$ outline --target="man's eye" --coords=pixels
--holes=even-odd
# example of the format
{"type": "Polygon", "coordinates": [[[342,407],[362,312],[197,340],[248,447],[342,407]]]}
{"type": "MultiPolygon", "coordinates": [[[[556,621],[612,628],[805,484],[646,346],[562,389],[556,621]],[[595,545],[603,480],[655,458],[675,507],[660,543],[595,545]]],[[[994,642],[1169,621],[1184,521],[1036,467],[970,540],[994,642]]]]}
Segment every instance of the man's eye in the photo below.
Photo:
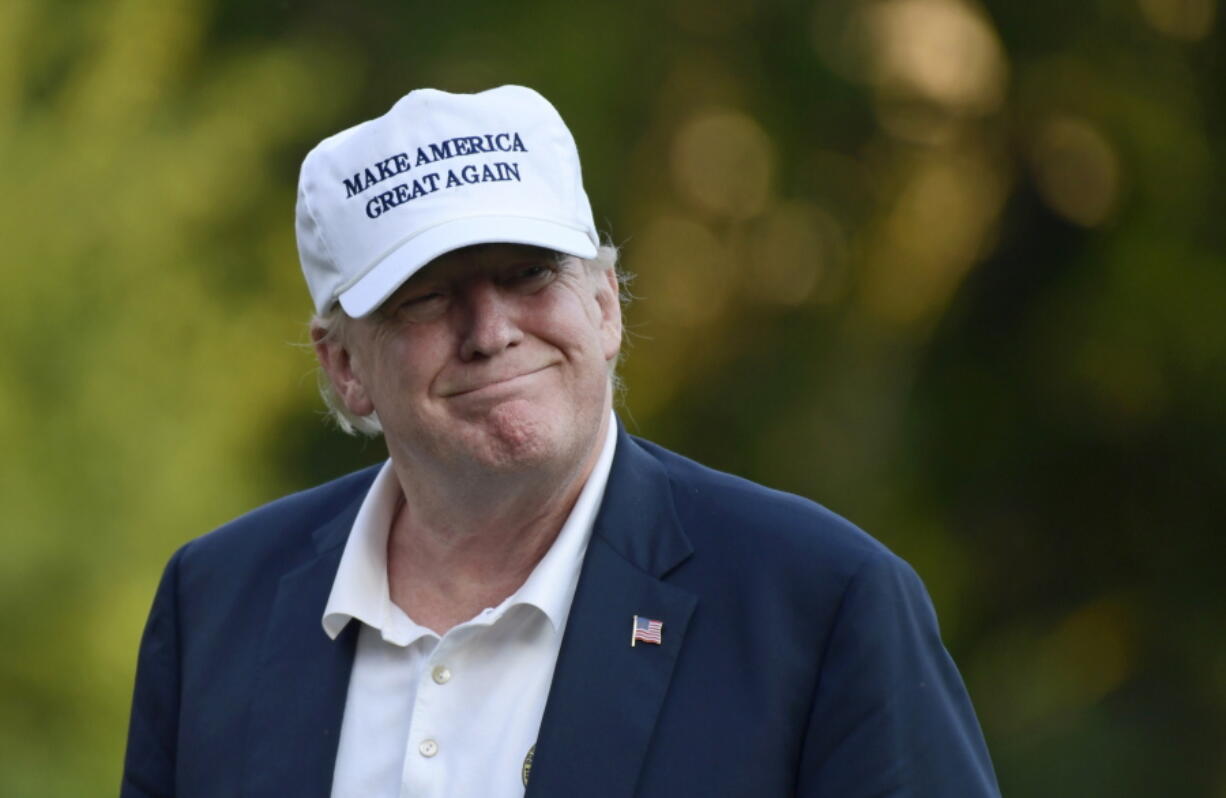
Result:
{"type": "Polygon", "coordinates": [[[522,287],[529,288],[544,284],[553,277],[556,271],[550,264],[542,263],[532,263],[517,268],[511,272],[507,280],[510,284],[522,287]]]}
{"type": "Polygon", "coordinates": [[[412,307],[425,305],[443,299],[444,295],[440,292],[430,292],[406,298],[402,303],[402,307],[412,307]]]}
{"type": "Polygon", "coordinates": [[[447,293],[440,291],[427,291],[406,296],[395,303],[391,310],[391,316],[414,321],[426,320],[437,315],[447,306],[447,293]]]}

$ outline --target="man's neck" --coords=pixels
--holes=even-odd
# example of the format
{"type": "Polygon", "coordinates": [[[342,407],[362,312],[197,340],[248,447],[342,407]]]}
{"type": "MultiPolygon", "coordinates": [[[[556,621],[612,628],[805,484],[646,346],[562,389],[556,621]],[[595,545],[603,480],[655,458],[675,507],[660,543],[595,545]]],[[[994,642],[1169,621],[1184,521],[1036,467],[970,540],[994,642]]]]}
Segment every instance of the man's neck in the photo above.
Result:
{"type": "Polygon", "coordinates": [[[417,623],[441,634],[486,608],[496,606],[520,588],[558,536],[603,449],[606,428],[603,424],[586,457],[570,466],[512,474],[488,474],[482,479],[425,481],[397,469],[404,497],[395,515],[388,539],[388,574],[391,599],[417,623]]]}

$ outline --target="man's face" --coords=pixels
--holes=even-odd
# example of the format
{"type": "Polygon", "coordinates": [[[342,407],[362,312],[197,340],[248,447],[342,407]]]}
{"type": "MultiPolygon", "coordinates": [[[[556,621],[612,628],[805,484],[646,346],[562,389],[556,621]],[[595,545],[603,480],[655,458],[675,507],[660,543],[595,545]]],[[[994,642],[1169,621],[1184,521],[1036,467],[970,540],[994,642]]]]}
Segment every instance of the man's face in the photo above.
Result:
{"type": "Polygon", "coordinates": [[[391,452],[416,467],[516,469],[523,466],[580,463],[590,454],[610,403],[609,368],[620,347],[621,319],[614,273],[593,274],[574,259],[559,264],[552,254],[532,247],[499,244],[459,249],[438,258],[405,283],[374,315],[350,323],[343,351],[319,352],[349,410],[361,415],[376,410],[391,452]]]}

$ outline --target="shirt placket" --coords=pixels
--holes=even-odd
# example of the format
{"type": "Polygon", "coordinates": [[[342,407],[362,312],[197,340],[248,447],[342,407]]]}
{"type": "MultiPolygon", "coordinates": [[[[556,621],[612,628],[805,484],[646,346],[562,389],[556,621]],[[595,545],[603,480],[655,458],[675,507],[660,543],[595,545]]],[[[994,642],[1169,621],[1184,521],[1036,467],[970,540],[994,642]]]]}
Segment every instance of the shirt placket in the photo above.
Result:
{"type": "Polygon", "coordinates": [[[457,717],[464,700],[463,652],[466,646],[472,645],[472,638],[479,630],[460,626],[448,632],[425,660],[417,680],[412,720],[406,746],[400,798],[422,798],[428,796],[444,796],[448,794],[448,777],[460,763],[456,760],[464,741],[458,739],[457,717]]]}

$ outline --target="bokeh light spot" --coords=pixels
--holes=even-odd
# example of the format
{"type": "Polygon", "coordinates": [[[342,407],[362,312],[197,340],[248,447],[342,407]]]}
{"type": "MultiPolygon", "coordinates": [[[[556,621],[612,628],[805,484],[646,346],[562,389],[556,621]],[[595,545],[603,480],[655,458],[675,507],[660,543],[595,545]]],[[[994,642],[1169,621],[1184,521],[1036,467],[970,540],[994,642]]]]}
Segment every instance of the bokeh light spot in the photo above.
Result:
{"type": "Polygon", "coordinates": [[[1039,129],[1031,154],[1031,165],[1036,185],[1045,202],[1056,212],[1070,221],[1085,227],[1093,227],[1105,221],[1115,207],[1120,189],[1120,170],[1118,158],[1110,142],[1085,120],[1067,117],[1058,117],[1047,120],[1039,129]]]}
{"type": "Polygon", "coordinates": [[[1198,41],[1207,37],[1213,29],[1216,15],[1216,0],[1138,0],[1138,7],[1146,21],[1158,32],[1173,38],[1191,41],[1198,41]]]}
{"type": "Polygon", "coordinates": [[[973,114],[981,114],[997,109],[1003,100],[1006,74],[1006,60],[995,31],[981,12],[955,0],[889,0],[866,8],[870,58],[874,82],[886,93],[922,99],[952,111],[973,114]]]}
{"type": "Polygon", "coordinates": [[[875,318],[890,324],[907,324],[932,318],[941,312],[967,272],[983,253],[992,234],[1008,185],[986,153],[948,154],[919,160],[904,180],[872,247],[862,283],[864,305],[875,318]]]}
{"type": "Polygon", "coordinates": [[[644,305],[658,322],[686,327],[701,325],[717,318],[722,310],[732,285],[732,262],[727,249],[706,226],[693,220],[674,216],[662,216],[651,221],[634,247],[631,269],[639,278],[636,289],[646,301],[644,305]]]}
{"type": "Polygon", "coordinates": [[[796,201],[777,205],[763,216],[754,232],[751,243],[750,261],[753,270],[750,289],[761,301],[783,305],[800,305],[812,297],[817,287],[830,271],[838,268],[845,252],[844,235],[837,221],[821,208],[813,203],[796,201]]]}
{"type": "Polygon", "coordinates": [[[764,209],[770,195],[774,158],[774,148],[768,136],[756,122],[744,113],[728,109],[717,109],[696,115],[685,123],[676,136],[671,154],[672,174],[679,194],[694,207],[719,216],[735,219],[754,217],[764,209]]]}

